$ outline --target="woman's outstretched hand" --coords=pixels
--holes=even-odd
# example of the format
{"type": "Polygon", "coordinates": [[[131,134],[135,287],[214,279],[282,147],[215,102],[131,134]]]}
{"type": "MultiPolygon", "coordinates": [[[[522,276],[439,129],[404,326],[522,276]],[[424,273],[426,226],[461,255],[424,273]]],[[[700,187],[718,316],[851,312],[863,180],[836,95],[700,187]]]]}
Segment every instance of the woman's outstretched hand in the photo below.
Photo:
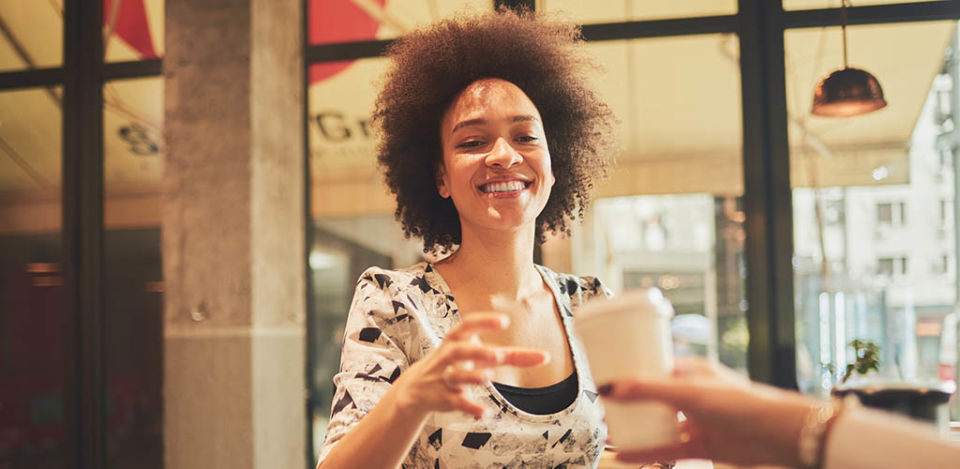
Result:
{"type": "Polygon", "coordinates": [[[621,451],[616,459],[626,462],[644,462],[683,459],[710,459],[738,465],[757,465],[764,464],[790,466],[797,466],[797,440],[805,415],[816,401],[798,394],[752,382],[729,369],[703,359],[685,358],[677,359],[673,375],[664,379],[626,380],[611,383],[598,389],[604,398],[623,402],[634,400],[656,400],[669,405],[683,412],[688,420],[682,423],[682,439],[677,444],[638,451],[621,451]]]}
{"type": "Polygon", "coordinates": [[[486,346],[477,339],[477,332],[504,330],[509,324],[509,316],[498,313],[474,313],[464,318],[462,323],[451,329],[444,339],[442,345],[408,368],[392,386],[398,406],[412,416],[421,417],[431,412],[461,411],[480,419],[483,415],[483,407],[467,398],[464,386],[485,384],[493,377],[491,368],[499,366],[529,367],[547,363],[550,355],[540,350],[486,346]]]}

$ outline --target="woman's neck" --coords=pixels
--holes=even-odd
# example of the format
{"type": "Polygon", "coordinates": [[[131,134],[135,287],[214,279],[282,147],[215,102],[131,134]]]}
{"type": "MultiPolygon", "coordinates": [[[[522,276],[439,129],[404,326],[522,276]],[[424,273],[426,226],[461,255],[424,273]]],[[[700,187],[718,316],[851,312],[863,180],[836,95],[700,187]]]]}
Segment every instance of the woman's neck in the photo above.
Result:
{"type": "Polygon", "coordinates": [[[442,275],[457,284],[469,283],[471,290],[501,297],[507,301],[520,300],[542,289],[542,280],[533,263],[534,226],[508,233],[500,232],[479,232],[467,229],[463,229],[461,244],[457,251],[438,265],[442,275]]]}

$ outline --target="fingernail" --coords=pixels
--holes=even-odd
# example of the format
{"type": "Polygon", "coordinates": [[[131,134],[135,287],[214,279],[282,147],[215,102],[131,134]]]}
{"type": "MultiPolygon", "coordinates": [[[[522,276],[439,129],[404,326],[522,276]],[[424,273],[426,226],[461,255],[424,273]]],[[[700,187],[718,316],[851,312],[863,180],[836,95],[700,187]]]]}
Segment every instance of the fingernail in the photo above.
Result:
{"type": "Polygon", "coordinates": [[[602,396],[606,396],[610,394],[612,391],[612,384],[606,384],[599,386],[597,389],[597,393],[602,396]]]}

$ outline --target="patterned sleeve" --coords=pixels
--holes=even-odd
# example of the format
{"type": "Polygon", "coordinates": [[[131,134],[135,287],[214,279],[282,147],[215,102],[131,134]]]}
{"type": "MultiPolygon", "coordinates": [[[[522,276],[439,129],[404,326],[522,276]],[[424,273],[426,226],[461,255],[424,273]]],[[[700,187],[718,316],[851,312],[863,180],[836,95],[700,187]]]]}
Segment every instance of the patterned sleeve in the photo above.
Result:
{"type": "Polygon", "coordinates": [[[318,462],[323,461],[334,445],[373,408],[409,363],[403,344],[387,332],[394,320],[394,304],[390,290],[392,283],[387,275],[378,270],[370,269],[362,275],[357,285],[345,328],[340,369],[333,379],[336,391],[333,398],[331,416],[327,427],[325,439],[318,457],[318,462]]]}
{"type": "Polygon", "coordinates": [[[602,284],[598,278],[594,277],[581,277],[580,281],[581,281],[585,301],[596,296],[600,296],[601,295],[609,298],[614,296],[612,291],[602,284]]]}

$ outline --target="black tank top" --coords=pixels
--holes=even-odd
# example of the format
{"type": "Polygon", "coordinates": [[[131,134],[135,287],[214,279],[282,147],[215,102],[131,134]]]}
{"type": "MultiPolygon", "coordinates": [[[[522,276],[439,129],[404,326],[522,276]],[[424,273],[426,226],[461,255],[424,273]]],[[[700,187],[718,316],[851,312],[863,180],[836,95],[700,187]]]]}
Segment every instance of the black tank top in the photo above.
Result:
{"type": "Polygon", "coordinates": [[[495,387],[506,400],[519,409],[530,414],[541,415],[546,415],[555,413],[565,409],[577,399],[578,383],[577,373],[575,371],[567,378],[560,382],[545,387],[529,388],[512,386],[494,382],[495,387]]]}

